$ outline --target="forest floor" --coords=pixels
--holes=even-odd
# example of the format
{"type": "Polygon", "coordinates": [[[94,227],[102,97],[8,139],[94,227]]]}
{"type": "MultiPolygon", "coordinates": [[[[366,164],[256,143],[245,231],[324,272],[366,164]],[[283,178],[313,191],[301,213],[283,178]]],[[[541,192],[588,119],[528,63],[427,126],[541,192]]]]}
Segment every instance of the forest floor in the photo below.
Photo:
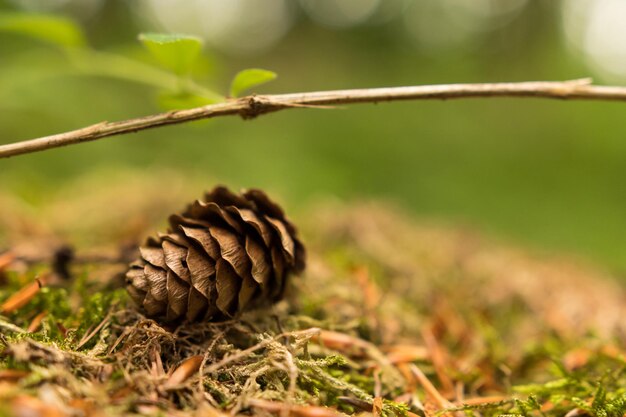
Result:
{"type": "Polygon", "coordinates": [[[386,416],[459,417],[463,416],[622,417],[626,415],[626,288],[607,272],[569,259],[542,256],[488,240],[471,231],[420,223],[395,208],[375,203],[325,203],[297,217],[308,252],[308,266],[302,277],[294,278],[289,296],[270,310],[248,312],[236,321],[167,327],[142,316],[131,303],[118,277],[125,266],[108,262],[120,248],[134,243],[133,238],[151,232],[170,209],[176,210],[189,190],[180,186],[164,197],[159,183],[139,194],[128,191],[140,185],[132,183],[91,194],[87,183],[59,196],[40,211],[22,206],[14,199],[0,195],[0,239],[7,251],[0,254],[0,416],[118,416],[132,414],[174,416],[277,415],[283,417],[329,417],[359,413],[386,416]],[[61,243],[60,236],[76,245],[78,262],[72,263],[70,280],[53,274],[48,263],[32,263],[28,259],[47,259],[61,243]]]}

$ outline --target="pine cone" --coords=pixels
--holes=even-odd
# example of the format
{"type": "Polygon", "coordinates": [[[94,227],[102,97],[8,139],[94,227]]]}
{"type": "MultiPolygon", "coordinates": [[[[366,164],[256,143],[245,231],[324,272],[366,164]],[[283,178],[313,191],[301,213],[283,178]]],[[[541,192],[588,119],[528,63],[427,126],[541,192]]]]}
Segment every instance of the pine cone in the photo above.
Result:
{"type": "Polygon", "coordinates": [[[159,234],[157,238],[149,238],[144,246],[140,247],[140,258],[131,264],[126,276],[127,288],[134,301],[143,308],[148,316],[172,321],[183,320],[191,321],[212,320],[218,321],[234,316],[243,311],[275,302],[282,298],[290,275],[303,271],[305,258],[304,247],[297,237],[297,230],[285,217],[283,210],[261,191],[253,189],[238,195],[223,187],[217,187],[205,196],[204,201],[197,200],[180,215],[173,215],[169,217],[170,228],[166,234],[159,234]]]}

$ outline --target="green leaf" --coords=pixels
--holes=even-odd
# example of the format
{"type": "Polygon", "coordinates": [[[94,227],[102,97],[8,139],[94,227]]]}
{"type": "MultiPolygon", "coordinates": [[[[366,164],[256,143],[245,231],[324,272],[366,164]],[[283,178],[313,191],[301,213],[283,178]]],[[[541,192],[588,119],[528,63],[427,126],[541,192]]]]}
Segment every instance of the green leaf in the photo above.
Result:
{"type": "Polygon", "coordinates": [[[24,13],[0,13],[0,31],[9,32],[24,35],[65,47],[83,46],[87,43],[85,36],[82,30],[76,23],[69,19],[61,16],[48,15],[24,13]]]}
{"type": "Polygon", "coordinates": [[[189,35],[179,34],[143,33],[139,35],[139,39],[154,57],[165,67],[171,70],[180,76],[189,74],[202,48],[202,40],[197,37],[189,35]]]}
{"type": "Polygon", "coordinates": [[[238,97],[241,93],[254,87],[274,80],[278,76],[274,72],[262,69],[245,69],[236,74],[231,84],[230,91],[230,97],[238,97]]]}

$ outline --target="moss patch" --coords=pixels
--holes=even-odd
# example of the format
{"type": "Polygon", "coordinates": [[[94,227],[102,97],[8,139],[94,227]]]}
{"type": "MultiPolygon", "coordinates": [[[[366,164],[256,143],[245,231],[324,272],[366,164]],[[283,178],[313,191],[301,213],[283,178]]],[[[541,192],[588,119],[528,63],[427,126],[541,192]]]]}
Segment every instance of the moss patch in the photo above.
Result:
{"type": "MultiPolygon", "coordinates": [[[[483,415],[623,417],[626,412],[626,357],[622,299],[624,290],[600,272],[559,260],[542,260],[510,248],[485,242],[473,234],[416,225],[388,207],[360,206],[327,208],[315,211],[304,231],[311,259],[305,276],[296,280],[288,298],[268,311],[249,312],[236,320],[169,327],[145,318],[131,305],[124,290],[116,287],[113,273],[104,273],[101,264],[74,265],[72,281],[57,282],[40,289],[25,305],[0,316],[0,414],[19,414],[29,410],[52,410],[60,415],[190,415],[194,413],[316,416],[367,412],[384,416],[442,416],[483,415]]],[[[18,268],[10,265],[3,270],[7,278],[0,288],[0,304],[47,270],[45,265],[18,268]]]]}

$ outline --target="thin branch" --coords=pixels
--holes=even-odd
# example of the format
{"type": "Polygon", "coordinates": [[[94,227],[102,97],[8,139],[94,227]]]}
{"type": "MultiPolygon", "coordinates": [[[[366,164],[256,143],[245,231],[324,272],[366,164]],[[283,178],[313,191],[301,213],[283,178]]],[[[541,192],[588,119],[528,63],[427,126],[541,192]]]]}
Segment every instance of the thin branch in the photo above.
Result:
{"type": "Polygon", "coordinates": [[[579,80],[502,83],[430,85],[367,89],[343,90],[252,96],[229,100],[225,102],[189,109],[174,111],[116,122],[103,122],[77,130],[0,146],[0,159],[94,140],[102,138],[135,132],[167,125],[231,115],[238,115],[245,119],[249,119],[268,113],[290,108],[317,107],[359,103],[371,103],[407,100],[475,98],[480,97],[527,97],[571,100],[575,99],[586,100],[626,101],[626,87],[606,86],[593,86],[590,79],[579,80]]]}

